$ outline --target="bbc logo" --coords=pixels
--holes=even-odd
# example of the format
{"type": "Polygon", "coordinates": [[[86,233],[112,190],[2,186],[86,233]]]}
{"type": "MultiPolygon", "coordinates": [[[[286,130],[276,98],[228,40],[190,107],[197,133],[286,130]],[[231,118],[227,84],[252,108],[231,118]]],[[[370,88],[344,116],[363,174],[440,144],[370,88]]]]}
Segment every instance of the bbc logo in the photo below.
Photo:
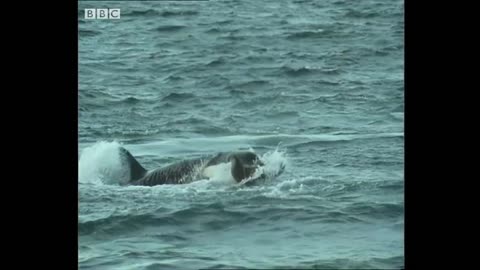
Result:
{"type": "Polygon", "coordinates": [[[85,9],[85,19],[120,19],[120,9],[85,9]]]}

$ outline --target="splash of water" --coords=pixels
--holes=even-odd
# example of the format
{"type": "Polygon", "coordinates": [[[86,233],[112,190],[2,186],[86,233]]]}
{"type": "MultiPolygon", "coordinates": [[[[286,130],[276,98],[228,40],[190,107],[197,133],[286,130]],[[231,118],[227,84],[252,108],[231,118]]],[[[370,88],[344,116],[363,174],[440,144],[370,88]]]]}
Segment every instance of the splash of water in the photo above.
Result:
{"type": "Polygon", "coordinates": [[[115,141],[111,142],[101,141],[84,149],[81,154],[79,162],[79,182],[83,183],[104,184],[125,184],[129,179],[130,171],[127,165],[125,166],[120,154],[120,148],[122,147],[120,143],[115,141]]]}
{"type": "Polygon", "coordinates": [[[287,161],[286,152],[278,147],[275,150],[266,152],[266,153],[259,157],[264,164],[265,165],[256,170],[254,174],[250,177],[240,182],[239,185],[243,185],[248,182],[256,180],[263,175],[265,176],[264,181],[270,181],[274,179],[281,174],[282,174],[287,165],[287,161]]]}

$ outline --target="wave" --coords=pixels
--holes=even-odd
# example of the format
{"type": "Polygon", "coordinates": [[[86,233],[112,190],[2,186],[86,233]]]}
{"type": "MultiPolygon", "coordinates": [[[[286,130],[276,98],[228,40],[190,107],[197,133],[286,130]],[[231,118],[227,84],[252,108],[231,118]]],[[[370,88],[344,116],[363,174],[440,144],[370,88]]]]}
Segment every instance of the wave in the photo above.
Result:
{"type": "Polygon", "coordinates": [[[188,116],[188,117],[177,119],[173,119],[167,122],[166,124],[167,126],[176,125],[199,125],[210,126],[214,123],[211,123],[209,119],[193,116],[188,116]]]}
{"type": "Polygon", "coordinates": [[[134,97],[128,97],[121,100],[122,103],[131,104],[135,104],[141,101],[142,100],[134,97]]]}
{"type": "Polygon", "coordinates": [[[187,27],[183,25],[166,25],[164,26],[160,26],[155,29],[156,31],[161,32],[173,32],[181,30],[187,27]]]}
{"type": "Polygon", "coordinates": [[[225,64],[227,63],[225,59],[223,57],[219,57],[221,58],[218,58],[208,62],[206,65],[207,66],[213,67],[216,66],[220,65],[225,64]]]}
{"type": "Polygon", "coordinates": [[[193,94],[191,93],[170,93],[162,98],[162,101],[173,101],[178,102],[183,101],[197,97],[193,94]]]}
{"type": "Polygon", "coordinates": [[[159,12],[157,10],[151,9],[146,9],[144,10],[136,10],[128,11],[124,13],[122,13],[122,16],[134,17],[135,16],[142,17],[146,17],[155,16],[159,15],[159,12]]]}
{"type": "Polygon", "coordinates": [[[293,40],[304,39],[310,39],[323,38],[328,37],[335,33],[331,30],[318,29],[316,30],[312,30],[300,31],[287,34],[285,38],[293,40]]]}
{"type": "Polygon", "coordinates": [[[349,206],[344,208],[343,211],[350,213],[355,216],[370,220],[373,219],[379,219],[383,220],[387,218],[396,218],[403,217],[404,211],[404,207],[403,203],[380,203],[366,202],[364,203],[356,203],[355,205],[349,206]]]}
{"type": "MultiPolygon", "coordinates": [[[[201,203],[192,203],[184,207],[177,207],[176,209],[160,208],[144,213],[137,213],[138,211],[120,214],[112,214],[104,217],[83,221],[79,220],[78,231],[79,235],[88,235],[94,232],[108,234],[120,234],[124,232],[129,232],[146,227],[158,227],[163,226],[170,227],[181,226],[204,231],[223,229],[240,224],[260,222],[261,223],[281,220],[288,216],[296,220],[308,223],[316,222],[327,223],[337,223],[342,224],[371,222],[372,219],[399,218],[403,216],[403,206],[394,204],[363,204],[344,208],[338,210],[324,206],[318,206],[318,202],[314,202],[305,204],[306,200],[301,200],[304,206],[299,205],[294,199],[290,200],[281,199],[282,203],[271,198],[262,195],[251,198],[244,197],[241,201],[248,200],[249,205],[240,204],[240,198],[234,201],[201,203]]],[[[187,240],[188,235],[162,234],[157,237],[181,241],[187,240]]]]}
{"type": "Polygon", "coordinates": [[[321,73],[327,75],[333,75],[338,74],[340,73],[340,69],[336,68],[324,68],[308,66],[297,67],[283,66],[282,65],[281,69],[286,75],[293,76],[299,76],[317,73],[321,73]]]}
{"type": "Polygon", "coordinates": [[[375,11],[360,10],[356,10],[350,9],[345,13],[345,17],[352,18],[372,18],[376,17],[381,15],[375,11]]]}
{"type": "Polygon", "coordinates": [[[267,80],[249,80],[251,81],[242,82],[232,85],[232,87],[237,88],[245,88],[249,89],[252,88],[256,89],[256,87],[261,87],[270,85],[271,82],[267,80]]]}
{"type": "Polygon", "coordinates": [[[170,10],[166,10],[168,11],[163,11],[161,14],[161,16],[165,17],[182,16],[194,16],[199,14],[199,12],[198,11],[190,10],[180,10],[176,11],[170,10]]]}
{"type": "Polygon", "coordinates": [[[247,135],[236,135],[209,137],[183,138],[165,137],[160,141],[147,142],[137,147],[140,149],[150,149],[170,147],[178,147],[181,149],[197,149],[200,151],[206,150],[211,151],[216,151],[215,146],[227,145],[232,149],[244,149],[254,145],[256,147],[277,147],[280,143],[283,147],[288,148],[311,143],[323,143],[362,140],[385,138],[404,138],[404,132],[381,133],[363,134],[353,133],[342,133],[334,132],[325,134],[304,134],[300,135],[294,134],[284,134],[280,133],[274,134],[265,134],[259,135],[255,134],[247,135]]]}
{"type": "Polygon", "coordinates": [[[80,37],[89,37],[96,36],[102,34],[100,31],[88,30],[79,30],[78,34],[79,34],[80,37]]]}
{"type": "Polygon", "coordinates": [[[221,33],[226,30],[224,29],[219,28],[217,27],[214,27],[210,28],[206,30],[205,29],[205,33],[214,34],[221,33]]]}
{"type": "Polygon", "coordinates": [[[151,17],[158,16],[165,17],[186,16],[194,16],[199,14],[199,12],[198,11],[190,10],[166,10],[162,11],[151,9],[147,9],[145,10],[134,10],[129,12],[125,12],[122,16],[127,16],[131,17],[135,16],[142,17],[151,17]]]}
{"type": "Polygon", "coordinates": [[[341,134],[337,135],[333,134],[327,134],[318,136],[314,136],[309,140],[301,142],[288,144],[285,146],[292,147],[301,147],[317,145],[329,144],[334,143],[347,142],[361,140],[370,140],[384,138],[384,139],[393,138],[403,138],[403,133],[380,133],[376,134],[341,134]]]}
{"type": "MultiPolygon", "coordinates": [[[[212,203],[202,203],[194,204],[185,208],[175,209],[160,208],[150,212],[137,214],[136,213],[114,214],[105,217],[84,221],[79,220],[78,229],[79,234],[86,235],[96,232],[100,232],[112,234],[135,230],[136,228],[152,226],[156,227],[161,226],[177,226],[181,224],[186,225],[190,224],[207,229],[213,229],[217,224],[223,227],[239,222],[243,219],[252,214],[247,212],[231,210],[227,209],[223,203],[217,202],[212,203]]],[[[171,235],[164,237],[179,238],[179,236],[171,235]]],[[[188,236],[183,235],[184,238],[188,236]]]]}
{"type": "MultiPolygon", "coordinates": [[[[404,256],[391,256],[382,258],[377,257],[366,260],[358,260],[347,258],[326,259],[300,262],[298,265],[291,266],[291,269],[404,269],[404,256]]],[[[278,267],[284,267],[282,266],[275,266],[278,267]]]]}

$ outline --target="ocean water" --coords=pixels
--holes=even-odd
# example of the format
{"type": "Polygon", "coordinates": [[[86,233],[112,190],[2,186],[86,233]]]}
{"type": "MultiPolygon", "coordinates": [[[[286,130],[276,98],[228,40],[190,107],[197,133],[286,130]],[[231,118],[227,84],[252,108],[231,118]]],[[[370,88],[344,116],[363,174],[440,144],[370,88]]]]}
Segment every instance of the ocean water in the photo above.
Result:
{"type": "Polygon", "coordinates": [[[223,268],[396,269],[404,266],[404,39],[403,1],[285,0],[213,0],[209,1],[143,1],[79,2],[79,93],[79,166],[78,267],[82,269],[215,269],[223,268]],[[149,170],[185,159],[223,151],[253,149],[273,168],[283,162],[287,164],[284,174],[254,186],[240,186],[225,177],[186,184],[149,187],[132,187],[118,185],[126,173],[118,158],[119,146],[126,148],[149,170]],[[84,8],[121,8],[121,18],[117,20],[84,20],[84,8]]]}

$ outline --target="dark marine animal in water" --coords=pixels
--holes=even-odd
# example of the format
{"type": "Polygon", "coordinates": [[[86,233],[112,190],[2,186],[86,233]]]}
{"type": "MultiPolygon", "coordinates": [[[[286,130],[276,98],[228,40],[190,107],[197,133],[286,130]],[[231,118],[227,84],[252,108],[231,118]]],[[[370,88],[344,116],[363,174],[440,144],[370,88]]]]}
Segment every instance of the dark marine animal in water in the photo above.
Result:
{"type": "MultiPolygon", "coordinates": [[[[185,160],[164,167],[149,171],[144,168],[133,156],[129,151],[121,146],[120,152],[124,162],[129,166],[130,172],[130,178],[126,185],[153,186],[167,184],[182,184],[189,183],[196,180],[208,178],[207,172],[211,167],[224,163],[231,163],[230,173],[235,181],[239,183],[252,177],[259,168],[265,165],[255,153],[248,151],[222,152],[212,156],[185,160]]],[[[263,179],[267,176],[263,173],[256,178],[251,180],[263,179]]],[[[276,175],[280,175],[284,169],[284,165],[276,175]]]]}

